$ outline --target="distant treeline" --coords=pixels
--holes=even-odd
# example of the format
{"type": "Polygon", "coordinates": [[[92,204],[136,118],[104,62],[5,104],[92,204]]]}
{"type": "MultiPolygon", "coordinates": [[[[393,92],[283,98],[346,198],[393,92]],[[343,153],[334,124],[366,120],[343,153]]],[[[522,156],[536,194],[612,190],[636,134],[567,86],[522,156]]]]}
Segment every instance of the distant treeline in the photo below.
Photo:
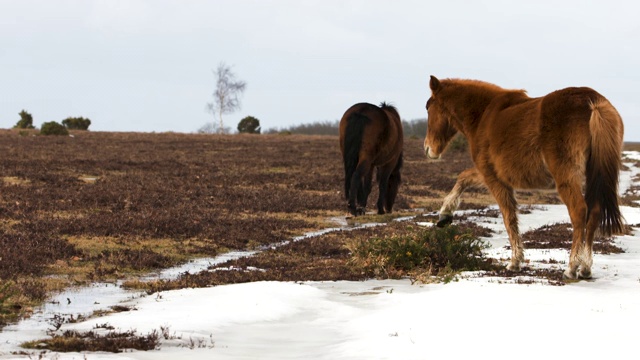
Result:
{"type": "MultiPolygon", "coordinates": [[[[314,135],[339,135],[339,120],[334,121],[322,121],[306,124],[296,125],[285,128],[278,129],[272,128],[265,131],[262,133],[269,134],[291,134],[314,135]]],[[[402,120],[404,135],[406,137],[410,137],[423,138],[426,133],[426,127],[427,123],[426,119],[415,119],[410,121],[402,120]]]]}

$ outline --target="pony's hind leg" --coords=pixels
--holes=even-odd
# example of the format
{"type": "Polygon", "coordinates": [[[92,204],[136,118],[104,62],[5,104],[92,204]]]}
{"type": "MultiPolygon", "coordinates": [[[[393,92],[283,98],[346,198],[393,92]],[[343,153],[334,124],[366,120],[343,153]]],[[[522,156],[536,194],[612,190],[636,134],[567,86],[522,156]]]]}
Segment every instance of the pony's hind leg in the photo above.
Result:
{"type": "Polygon", "coordinates": [[[507,267],[508,270],[513,271],[520,271],[520,265],[524,260],[524,250],[519,230],[517,212],[517,201],[516,201],[513,188],[502,183],[497,179],[492,182],[487,183],[487,186],[497,202],[502,213],[503,219],[509,238],[512,254],[509,265],[507,267]]]}
{"type": "MultiPolygon", "coordinates": [[[[571,248],[568,267],[563,274],[565,278],[574,279],[578,277],[578,269],[581,268],[581,276],[590,277],[592,260],[591,257],[591,245],[586,248],[585,239],[585,235],[587,215],[587,210],[586,203],[582,195],[580,178],[574,177],[563,181],[556,180],[558,194],[567,207],[570,217],[573,229],[572,236],[572,246],[571,248]]],[[[592,232],[596,232],[594,227],[592,232]]],[[[591,218],[596,216],[592,214],[591,218]]]]}
{"type": "Polygon", "coordinates": [[[350,213],[355,216],[361,215],[365,214],[366,202],[369,193],[367,190],[367,176],[368,178],[368,189],[370,189],[371,176],[369,171],[370,165],[366,162],[361,162],[356,168],[352,175],[349,192],[348,202],[347,206],[350,213]]]}
{"type": "Polygon", "coordinates": [[[593,241],[601,220],[601,209],[598,203],[594,208],[590,209],[590,214],[587,220],[585,239],[585,242],[582,248],[582,252],[579,256],[580,261],[580,265],[578,266],[577,277],[581,279],[591,279],[591,268],[593,261],[592,253],[593,245],[593,241]]]}
{"type": "Polygon", "coordinates": [[[388,181],[387,190],[385,198],[385,209],[388,214],[392,212],[395,201],[401,181],[401,169],[403,162],[403,155],[401,152],[398,159],[395,163],[393,170],[390,175],[388,181]]]}
{"type": "Polygon", "coordinates": [[[365,214],[367,199],[371,189],[372,175],[373,169],[368,161],[364,161],[359,164],[353,173],[350,186],[348,205],[348,209],[352,215],[356,216],[365,214]]]}
{"type": "MultiPolygon", "coordinates": [[[[390,194],[389,193],[389,188],[393,180],[391,179],[392,175],[393,168],[390,168],[388,165],[383,167],[379,167],[377,173],[377,177],[379,192],[377,203],[378,214],[385,214],[387,211],[391,212],[391,208],[386,206],[388,202],[390,194]]],[[[395,198],[395,192],[392,196],[395,198]]],[[[393,202],[390,203],[393,204],[393,202]]]]}
{"type": "Polygon", "coordinates": [[[388,213],[391,213],[392,211],[401,181],[401,176],[400,171],[394,171],[389,178],[387,195],[386,196],[386,209],[388,213]]]}
{"type": "Polygon", "coordinates": [[[385,205],[388,188],[390,173],[380,170],[379,168],[377,176],[379,191],[378,198],[376,206],[378,210],[377,214],[385,214],[385,205]]]}
{"type": "Polygon", "coordinates": [[[372,184],[373,172],[374,170],[372,166],[369,166],[367,171],[364,174],[362,190],[358,195],[358,200],[359,210],[361,213],[363,216],[365,213],[368,198],[372,188],[372,184]]]}
{"type": "Polygon", "coordinates": [[[463,192],[469,188],[483,185],[482,180],[480,176],[475,168],[471,168],[460,173],[454,186],[450,192],[445,198],[442,206],[440,210],[439,219],[436,225],[439,227],[443,227],[453,222],[453,214],[458,207],[460,202],[460,198],[463,192]]]}
{"type": "Polygon", "coordinates": [[[357,198],[358,194],[361,190],[361,185],[362,181],[357,171],[353,173],[352,178],[350,182],[350,187],[347,198],[347,206],[348,210],[352,215],[356,216],[358,215],[357,210],[357,198]]]}

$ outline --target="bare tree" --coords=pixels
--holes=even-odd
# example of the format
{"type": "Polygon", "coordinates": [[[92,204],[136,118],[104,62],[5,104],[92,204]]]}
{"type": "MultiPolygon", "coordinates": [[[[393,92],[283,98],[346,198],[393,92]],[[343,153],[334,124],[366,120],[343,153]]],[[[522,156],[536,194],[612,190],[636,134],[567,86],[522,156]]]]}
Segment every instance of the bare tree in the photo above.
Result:
{"type": "Polygon", "coordinates": [[[231,113],[241,108],[239,96],[243,93],[246,87],[246,82],[240,80],[236,80],[235,74],[231,71],[231,67],[222,62],[221,62],[213,73],[216,78],[216,87],[213,96],[213,101],[208,103],[207,104],[207,108],[215,118],[217,116],[219,120],[219,125],[216,127],[219,133],[224,131],[223,114],[231,113]]]}

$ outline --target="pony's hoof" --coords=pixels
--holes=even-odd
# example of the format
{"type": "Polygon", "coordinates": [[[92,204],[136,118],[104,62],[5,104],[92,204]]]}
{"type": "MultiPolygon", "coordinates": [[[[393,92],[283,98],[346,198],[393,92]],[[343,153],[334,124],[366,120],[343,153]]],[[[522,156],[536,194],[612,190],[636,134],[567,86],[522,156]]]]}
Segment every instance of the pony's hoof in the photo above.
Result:
{"type": "Polygon", "coordinates": [[[574,269],[572,272],[572,270],[568,268],[563,273],[563,279],[569,280],[573,280],[577,279],[576,271],[574,269]]]}
{"type": "Polygon", "coordinates": [[[577,274],[578,278],[581,279],[591,279],[592,276],[590,268],[580,268],[577,274]]]}
{"type": "Polygon", "coordinates": [[[441,227],[441,228],[451,224],[453,221],[453,215],[451,214],[440,214],[438,221],[436,224],[437,227],[441,227]]]}
{"type": "Polygon", "coordinates": [[[520,265],[512,262],[507,265],[506,269],[509,271],[515,272],[519,272],[521,269],[520,265]]]}

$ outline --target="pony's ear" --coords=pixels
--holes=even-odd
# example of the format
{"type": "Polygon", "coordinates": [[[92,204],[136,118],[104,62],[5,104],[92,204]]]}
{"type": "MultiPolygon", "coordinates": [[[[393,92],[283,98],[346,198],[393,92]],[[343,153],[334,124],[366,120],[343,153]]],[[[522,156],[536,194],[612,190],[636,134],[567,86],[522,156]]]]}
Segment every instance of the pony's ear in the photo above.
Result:
{"type": "Polygon", "coordinates": [[[439,90],[441,86],[440,82],[435,76],[431,75],[430,78],[430,89],[431,89],[433,93],[435,93],[439,90]]]}

